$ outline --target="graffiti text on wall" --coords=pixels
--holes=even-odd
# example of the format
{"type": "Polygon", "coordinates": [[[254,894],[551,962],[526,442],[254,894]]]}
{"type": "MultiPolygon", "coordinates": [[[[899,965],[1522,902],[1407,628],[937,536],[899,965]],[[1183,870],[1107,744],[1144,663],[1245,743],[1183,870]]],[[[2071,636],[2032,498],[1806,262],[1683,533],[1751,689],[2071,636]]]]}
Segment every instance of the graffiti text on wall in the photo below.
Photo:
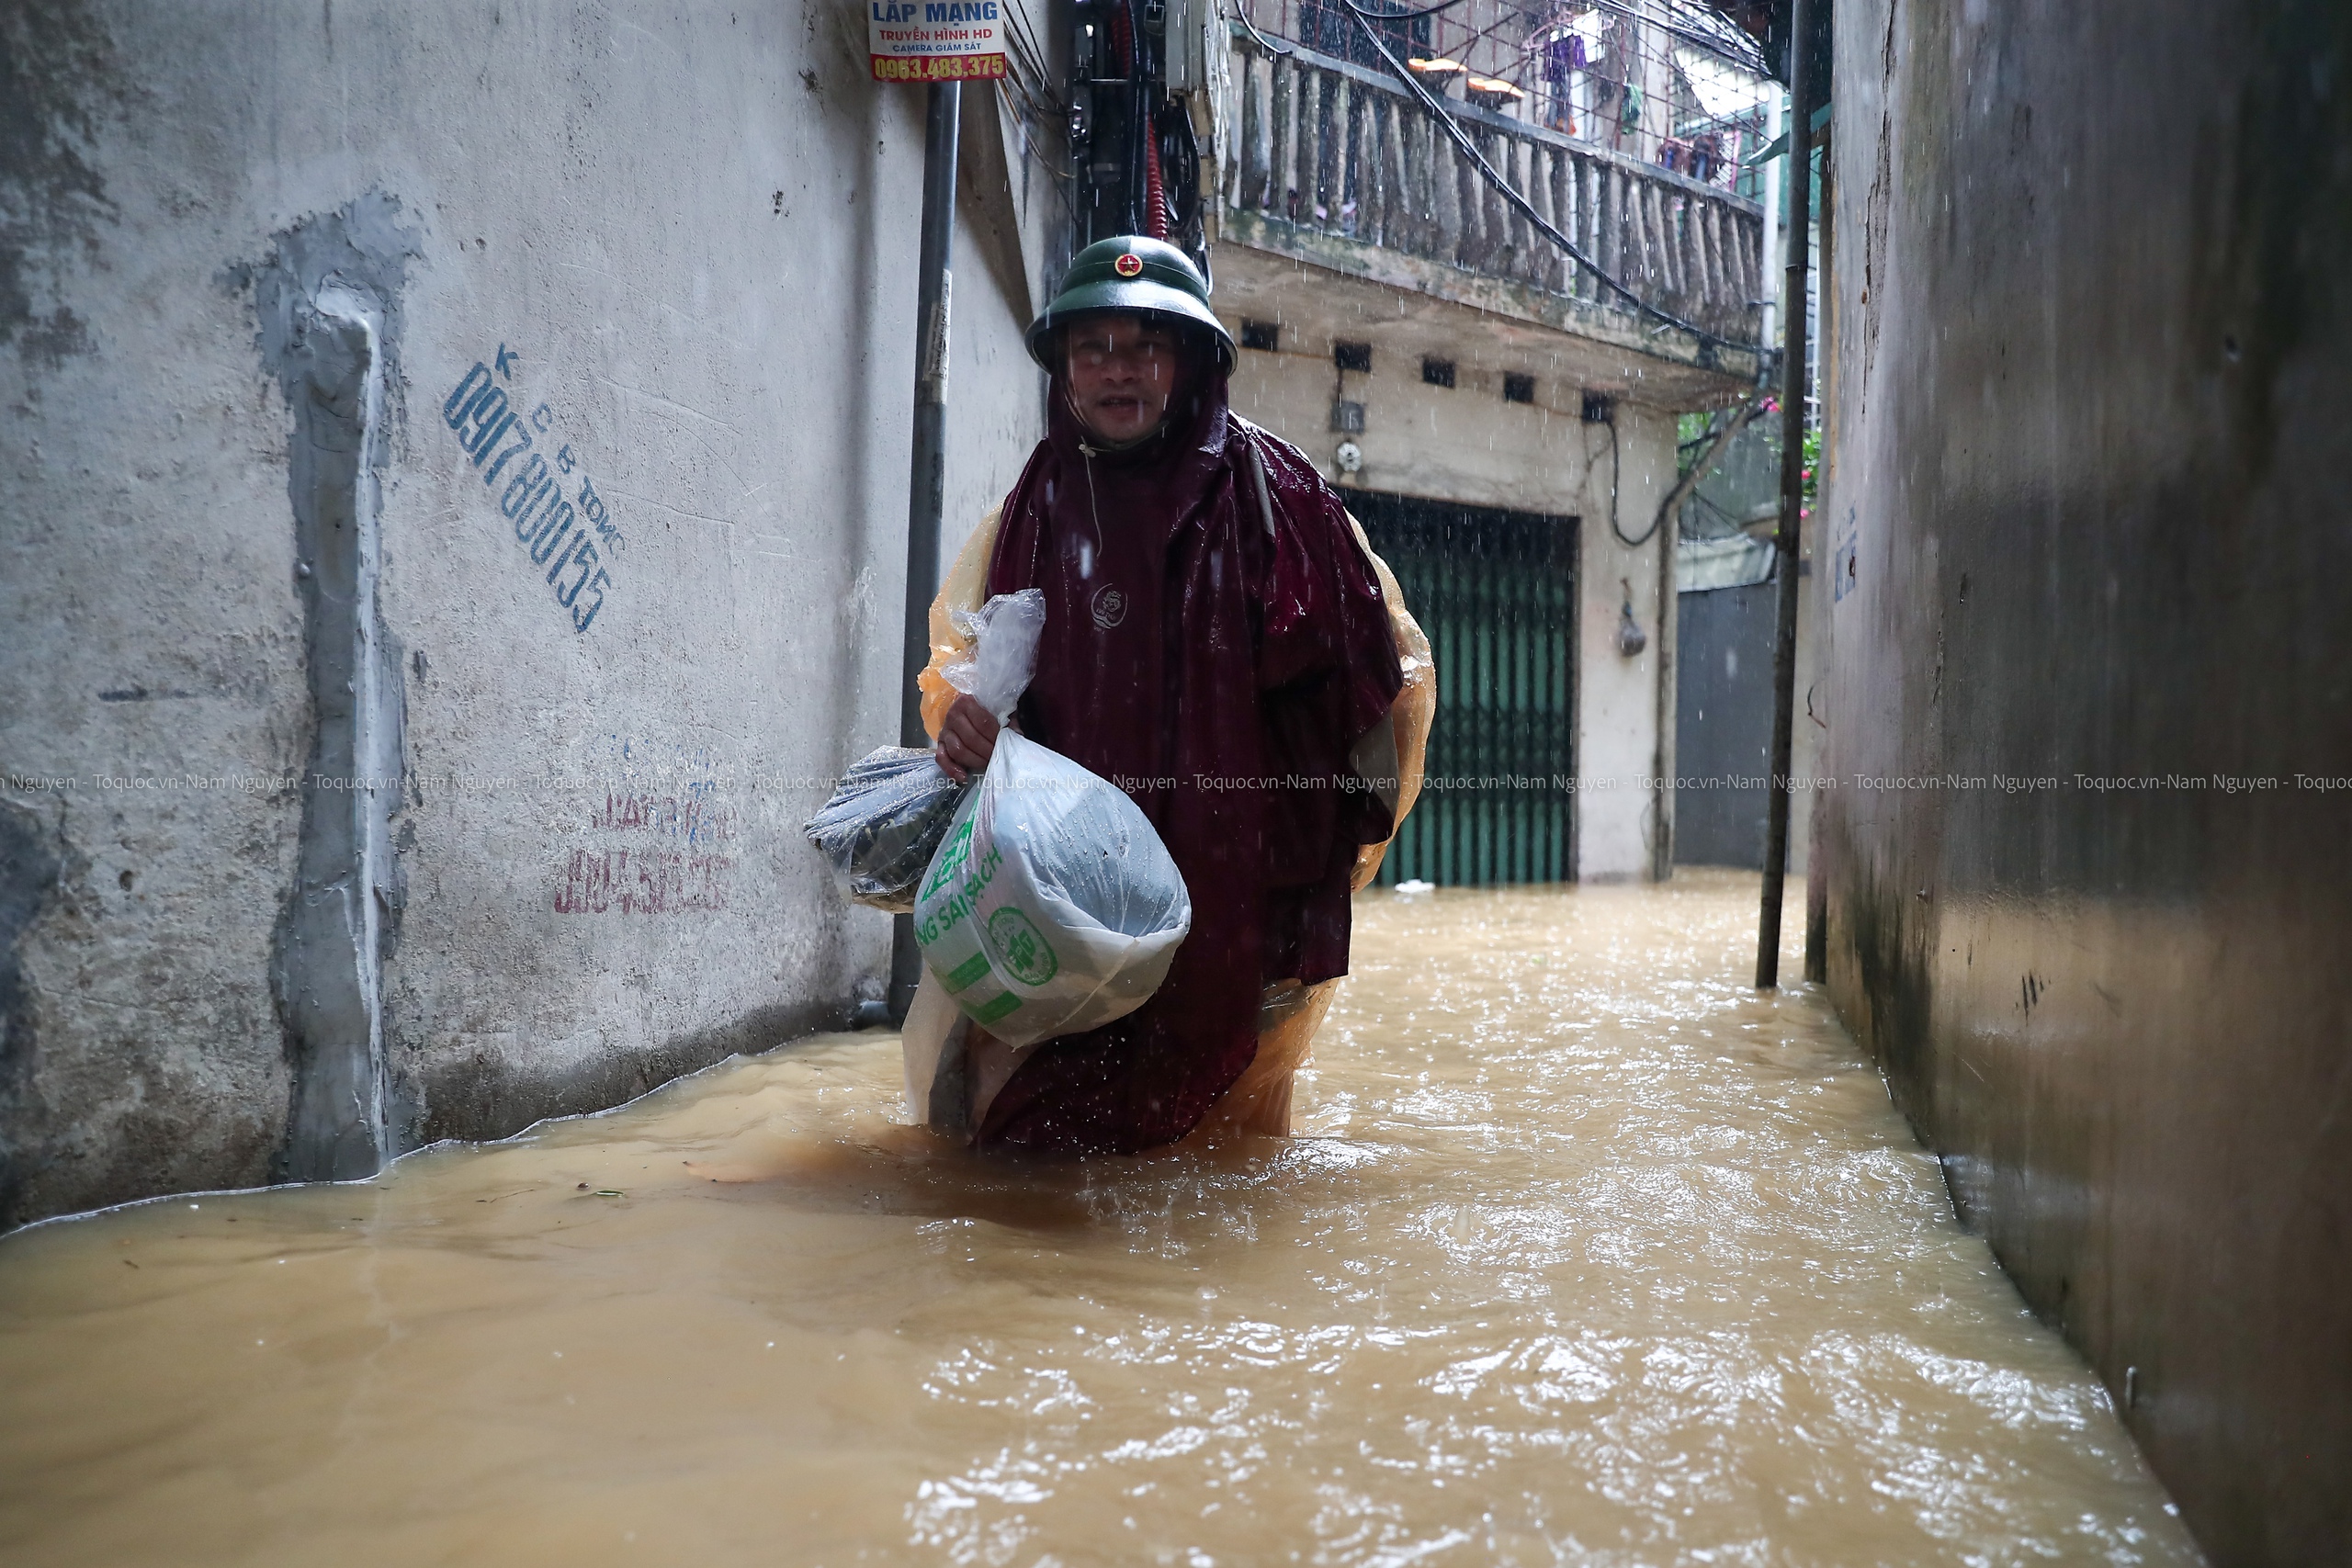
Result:
{"type": "Polygon", "coordinates": [[[495,371],[478,360],[445,401],[445,420],[486,487],[497,496],[499,510],[535,570],[540,570],[560,607],[568,612],[576,632],[585,632],[597,616],[612,581],[608,568],[628,544],[570,446],[560,442],[551,457],[537,450],[535,435],[550,435],[557,419],[551,404],[539,402],[526,414],[499,380],[513,381],[512,364],[522,357],[501,344],[495,371]]]}
{"type": "Polygon", "coordinates": [[[556,912],[602,914],[611,912],[655,915],[726,909],[724,880],[735,863],[729,857],[658,849],[574,850],[553,902],[556,912]]]}
{"type": "Polygon", "coordinates": [[[604,776],[599,792],[582,801],[580,823],[590,844],[564,852],[556,862],[553,908],[557,913],[671,915],[725,910],[738,862],[724,852],[739,835],[739,810],[723,797],[721,777],[727,771],[707,747],[676,745],[616,733],[582,739],[575,758],[582,773],[604,776]]]}
{"type": "Polygon", "coordinates": [[[734,837],[734,811],[712,800],[713,784],[696,783],[684,793],[658,795],[651,793],[607,791],[603,807],[591,810],[589,824],[592,829],[613,830],[641,830],[668,834],[698,845],[734,837]]]}

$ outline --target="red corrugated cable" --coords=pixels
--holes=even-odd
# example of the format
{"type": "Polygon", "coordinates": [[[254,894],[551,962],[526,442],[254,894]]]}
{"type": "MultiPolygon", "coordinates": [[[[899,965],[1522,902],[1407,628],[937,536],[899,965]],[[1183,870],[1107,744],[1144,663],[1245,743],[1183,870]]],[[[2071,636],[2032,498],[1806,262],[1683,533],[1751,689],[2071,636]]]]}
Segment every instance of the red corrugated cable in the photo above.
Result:
{"type": "Polygon", "coordinates": [[[1150,238],[1165,241],[1168,237],[1170,225],[1157,133],[1147,124],[1147,231],[1150,238]]]}
{"type": "MultiPolygon", "coordinates": [[[[1146,233],[1152,238],[1165,241],[1170,229],[1156,133],[1148,119],[1138,129],[1146,140],[1146,233]]],[[[1122,73],[1134,70],[1133,41],[1127,11],[1124,7],[1112,13],[1111,37],[1122,73]]]]}

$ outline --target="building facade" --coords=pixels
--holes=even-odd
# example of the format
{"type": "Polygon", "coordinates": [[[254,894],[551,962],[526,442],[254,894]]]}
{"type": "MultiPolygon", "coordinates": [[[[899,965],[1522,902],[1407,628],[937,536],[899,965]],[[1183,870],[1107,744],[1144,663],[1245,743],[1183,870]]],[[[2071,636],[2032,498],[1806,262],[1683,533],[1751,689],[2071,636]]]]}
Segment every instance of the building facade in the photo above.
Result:
{"type": "MultiPolygon", "coordinates": [[[[1321,8],[1266,7],[1261,26],[1208,17],[1204,101],[1212,112],[1216,166],[1211,252],[1217,308],[1242,344],[1235,407],[1306,451],[1351,495],[1378,544],[1435,529],[1447,540],[1406,590],[1426,583],[1442,689],[1430,807],[1385,874],[1448,881],[1623,880],[1671,874],[1675,712],[1673,526],[1659,511],[1677,477],[1677,416],[1753,396],[1765,367],[1760,305],[1772,279],[1764,212],[1726,166],[1677,169],[1658,161],[1673,121],[1664,113],[1597,122],[1589,107],[1606,62],[1595,46],[1564,99],[1547,98],[1540,72],[1512,98],[1502,78],[1407,68],[1462,132],[1460,144],[1362,38],[1336,29],[1321,8]],[[1514,190],[1577,254],[1550,240],[1503,193],[1514,190]],[[1498,542],[1533,528],[1556,536],[1547,550],[1498,542]],[[1510,591],[1528,572],[1551,592],[1521,604],[1510,591]],[[1287,25],[1324,48],[1266,31],[1287,25]],[[1556,106],[1587,103],[1581,123],[1556,106]]],[[[1620,64],[1613,105],[1660,73],[1654,50],[1620,64]]],[[[1409,36],[1384,40],[1399,62],[1430,62],[1409,36]]]]}

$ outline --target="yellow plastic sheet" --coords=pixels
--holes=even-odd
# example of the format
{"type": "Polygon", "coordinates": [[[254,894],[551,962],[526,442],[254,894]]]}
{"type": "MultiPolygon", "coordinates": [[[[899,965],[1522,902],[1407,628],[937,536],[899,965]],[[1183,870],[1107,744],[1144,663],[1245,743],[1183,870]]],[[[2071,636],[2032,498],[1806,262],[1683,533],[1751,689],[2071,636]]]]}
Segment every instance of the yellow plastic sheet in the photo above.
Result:
{"type": "Polygon", "coordinates": [[[922,718],[928,735],[936,742],[946,712],[958,694],[942,673],[946,667],[967,661],[972,656],[970,641],[953,623],[953,612],[976,613],[984,602],[987,574],[1000,526],[1001,506],[989,510],[959,552],[928,613],[929,663],[918,679],[922,718]]]}
{"type": "Polygon", "coordinates": [[[1391,707],[1399,766],[1399,783],[1391,839],[1360,850],[1351,888],[1360,890],[1373,880],[1395,835],[1419,797],[1424,779],[1426,749],[1436,705],[1435,669],[1429,640],[1406,604],[1399,584],[1384,560],[1372,548],[1360,523],[1349,514],[1359,544],[1375,570],[1389,614],[1393,638],[1404,674],[1404,684],[1391,707]]]}
{"type": "Polygon", "coordinates": [[[1236,1133],[1284,1136],[1290,1132],[1295,1075],[1311,1056],[1313,1041],[1335,997],[1340,981],[1332,978],[1306,987],[1294,979],[1268,987],[1261,998],[1257,1054],[1241,1077],[1211,1109],[1198,1134],[1212,1138],[1236,1133]]]}

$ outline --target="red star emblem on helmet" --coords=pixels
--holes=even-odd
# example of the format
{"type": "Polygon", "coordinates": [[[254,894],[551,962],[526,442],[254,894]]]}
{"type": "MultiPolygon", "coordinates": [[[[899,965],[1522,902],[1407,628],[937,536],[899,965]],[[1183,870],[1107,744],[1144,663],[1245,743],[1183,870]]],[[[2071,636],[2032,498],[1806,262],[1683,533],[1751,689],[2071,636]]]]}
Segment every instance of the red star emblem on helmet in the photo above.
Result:
{"type": "Polygon", "coordinates": [[[1120,255],[1114,264],[1114,270],[1120,276],[1131,278],[1139,275],[1143,269],[1144,264],[1142,258],[1130,251],[1120,255]]]}

